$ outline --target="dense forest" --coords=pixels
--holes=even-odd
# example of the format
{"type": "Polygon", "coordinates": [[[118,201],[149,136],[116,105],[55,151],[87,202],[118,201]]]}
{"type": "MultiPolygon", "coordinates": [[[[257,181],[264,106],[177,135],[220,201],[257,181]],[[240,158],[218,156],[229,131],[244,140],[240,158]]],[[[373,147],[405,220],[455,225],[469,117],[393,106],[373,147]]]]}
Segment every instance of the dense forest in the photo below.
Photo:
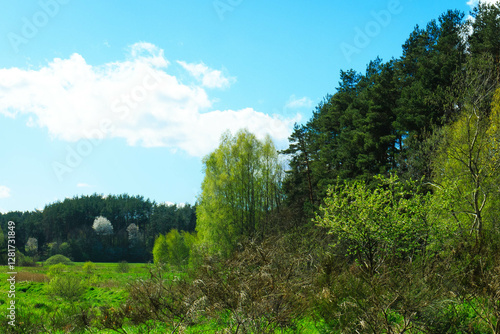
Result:
{"type": "Polygon", "coordinates": [[[205,159],[206,173],[199,204],[198,231],[207,240],[220,221],[225,232],[232,226],[237,236],[262,237],[268,234],[270,225],[282,224],[294,226],[308,225],[328,198],[353,182],[363,183],[370,192],[389,180],[401,184],[411,184],[424,194],[433,195],[432,201],[445,201],[454,220],[463,220],[458,224],[464,227],[467,214],[474,218],[471,229],[493,228],[483,211],[493,210],[498,194],[497,182],[498,166],[498,92],[500,65],[500,8],[480,3],[467,21],[463,12],[450,10],[423,28],[417,26],[403,45],[403,55],[386,62],[378,58],[368,64],[365,73],[348,70],[340,72],[341,80],[335,94],[326,96],[314,111],[311,119],[304,125],[295,124],[289,147],[280,153],[287,158],[285,176],[278,156],[269,155],[269,142],[261,142],[244,130],[234,137],[227,135],[222,139],[220,147],[205,159]],[[450,198],[455,191],[457,198],[450,198]]]}
{"type": "Polygon", "coordinates": [[[61,254],[69,257],[76,261],[118,262],[119,261],[146,262],[152,259],[151,253],[155,237],[172,229],[177,229],[192,232],[195,228],[196,221],[195,208],[190,205],[174,205],[158,204],[139,196],[120,195],[116,196],[95,195],[77,197],[46,205],[43,210],[28,212],[11,212],[0,215],[0,225],[4,233],[0,239],[1,249],[7,248],[3,235],[7,235],[7,221],[16,221],[16,240],[21,246],[20,250],[36,260],[43,260],[55,254],[61,254]],[[101,236],[93,227],[97,217],[104,217],[112,223],[112,232],[101,236]]]}
{"type": "Polygon", "coordinates": [[[278,153],[270,138],[260,140],[247,130],[223,134],[219,147],[203,159],[205,177],[196,206],[161,206],[141,197],[96,195],[71,199],[48,205],[43,211],[3,214],[0,219],[4,235],[7,221],[15,220],[18,239],[27,244],[26,255],[45,257],[62,252],[77,261],[148,261],[186,272],[186,279],[164,287],[162,277],[152,274],[151,286],[164,288],[168,295],[136,295],[134,311],[123,309],[116,317],[194,324],[213,318],[232,332],[274,333],[278,328],[296,330],[303,319],[311,319],[321,333],[500,333],[500,102],[500,5],[479,4],[467,19],[462,12],[450,10],[423,27],[416,26],[402,47],[402,56],[386,61],[378,58],[368,63],[365,73],[342,69],[337,90],[324,98],[306,124],[295,124],[288,148],[278,153]],[[100,233],[92,226],[100,215],[111,222],[113,233],[100,233]],[[30,237],[37,239],[38,249],[29,246],[30,237]],[[159,310],[154,315],[143,310],[159,310]]]}

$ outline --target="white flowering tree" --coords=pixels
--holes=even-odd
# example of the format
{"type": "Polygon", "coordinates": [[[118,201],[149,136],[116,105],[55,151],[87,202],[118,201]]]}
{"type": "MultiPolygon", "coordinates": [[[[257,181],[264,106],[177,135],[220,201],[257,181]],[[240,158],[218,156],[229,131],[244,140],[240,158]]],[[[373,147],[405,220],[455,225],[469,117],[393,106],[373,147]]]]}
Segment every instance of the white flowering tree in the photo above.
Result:
{"type": "Polygon", "coordinates": [[[139,240],[139,229],[136,224],[132,223],[127,227],[128,237],[130,244],[132,245],[136,244],[139,240]]]}
{"type": "Polygon", "coordinates": [[[32,256],[38,252],[38,241],[36,238],[30,237],[27,242],[25,246],[25,251],[31,256],[32,256]]]}
{"type": "Polygon", "coordinates": [[[102,216],[100,216],[95,219],[92,227],[99,236],[105,236],[112,235],[113,233],[113,227],[110,221],[106,218],[102,216]]]}

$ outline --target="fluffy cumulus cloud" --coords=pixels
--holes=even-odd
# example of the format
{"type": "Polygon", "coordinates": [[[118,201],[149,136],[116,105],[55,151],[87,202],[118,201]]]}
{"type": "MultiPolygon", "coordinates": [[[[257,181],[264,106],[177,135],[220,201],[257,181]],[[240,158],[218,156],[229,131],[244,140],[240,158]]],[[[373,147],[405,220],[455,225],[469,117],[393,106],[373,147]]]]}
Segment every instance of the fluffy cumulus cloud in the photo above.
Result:
{"type": "Polygon", "coordinates": [[[23,115],[27,116],[28,125],[46,128],[52,137],[68,141],[77,141],[83,139],[124,138],[129,145],[140,145],[146,147],[169,147],[174,150],[181,149],[195,156],[202,156],[217,146],[221,134],[228,129],[233,132],[244,127],[262,137],[268,134],[277,141],[286,140],[296,119],[283,119],[248,108],[240,110],[214,110],[206,88],[227,88],[236,79],[225,76],[221,71],[212,69],[204,64],[190,64],[180,61],[172,64],[166,59],[162,50],[150,43],[138,43],[131,46],[126,59],[98,66],[89,65],[80,54],[74,54],[66,59],[54,59],[44,67],[35,70],[14,68],[0,69],[0,114],[13,118],[23,115]],[[169,73],[169,67],[178,65],[197,80],[196,84],[184,83],[177,77],[169,73]]]}
{"type": "Polygon", "coordinates": [[[11,197],[10,191],[11,192],[10,188],[9,188],[5,186],[0,186],[0,199],[3,199],[11,197]]]}

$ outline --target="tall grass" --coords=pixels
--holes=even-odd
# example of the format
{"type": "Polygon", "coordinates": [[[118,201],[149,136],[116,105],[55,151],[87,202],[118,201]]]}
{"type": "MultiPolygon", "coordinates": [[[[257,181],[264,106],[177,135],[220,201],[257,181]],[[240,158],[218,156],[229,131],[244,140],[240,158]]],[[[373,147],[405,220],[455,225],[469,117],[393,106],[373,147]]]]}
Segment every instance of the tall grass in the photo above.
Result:
{"type": "Polygon", "coordinates": [[[15,275],[16,282],[48,282],[50,278],[46,275],[41,273],[27,272],[18,272],[16,276],[15,275]]]}

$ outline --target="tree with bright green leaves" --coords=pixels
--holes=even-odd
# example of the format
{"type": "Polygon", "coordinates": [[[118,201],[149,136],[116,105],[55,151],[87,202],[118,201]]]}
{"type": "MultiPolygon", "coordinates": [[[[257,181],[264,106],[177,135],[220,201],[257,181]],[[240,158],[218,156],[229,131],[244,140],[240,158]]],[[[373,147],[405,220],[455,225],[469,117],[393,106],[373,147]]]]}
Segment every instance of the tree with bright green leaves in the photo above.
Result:
{"type": "Polygon", "coordinates": [[[434,176],[436,213],[448,230],[464,235],[470,235],[474,237],[477,247],[481,246],[486,232],[498,228],[498,205],[500,201],[500,194],[498,186],[500,182],[500,90],[496,92],[492,106],[483,102],[491,101],[490,97],[496,82],[493,80],[488,83],[488,73],[495,72],[493,70],[487,72],[471,70],[468,89],[463,101],[463,109],[457,120],[446,129],[444,142],[434,162],[434,176]]]}
{"type": "Polygon", "coordinates": [[[336,239],[336,244],[345,247],[348,255],[353,256],[364,269],[371,275],[375,274],[380,265],[384,264],[391,256],[402,259],[414,258],[421,250],[428,237],[429,228],[426,217],[426,207],[427,195],[422,194],[416,182],[402,182],[395,176],[385,179],[381,177],[376,178],[377,183],[376,187],[370,187],[363,181],[339,182],[335,185],[330,187],[324,202],[314,220],[316,224],[327,229],[336,239]]]}
{"type": "Polygon", "coordinates": [[[189,261],[190,251],[191,247],[195,241],[195,236],[186,231],[179,232],[175,229],[173,229],[165,235],[160,235],[155,241],[153,252],[154,262],[157,264],[169,264],[173,266],[181,267],[187,265],[189,261]]]}
{"type": "Polygon", "coordinates": [[[152,254],[153,252],[153,259],[155,264],[165,264],[168,262],[169,254],[168,246],[166,242],[165,237],[164,235],[159,235],[155,240],[153,249],[152,254]]]}
{"type": "Polygon", "coordinates": [[[227,131],[222,137],[219,147],[203,159],[205,175],[202,185],[202,191],[197,209],[197,230],[200,241],[207,245],[209,252],[222,254],[227,257],[242,236],[250,237],[263,236],[267,231],[271,212],[280,206],[282,200],[281,187],[281,168],[276,150],[270,138],[259,140],[252,134],[246,130],[241,130],[234,136],[227,131]]]}
{"type": "Polygon", "coordinates": [[[165,237],[165,241],[167,245],[168,249],[168,255],[169,257],[168,262],[172,265],[180,267],[187,264],[189,260],[189,254],[190,250],[187,244],[184,236],[186,232],[179,233],[176,229],[172,229],[165,237]]]}

